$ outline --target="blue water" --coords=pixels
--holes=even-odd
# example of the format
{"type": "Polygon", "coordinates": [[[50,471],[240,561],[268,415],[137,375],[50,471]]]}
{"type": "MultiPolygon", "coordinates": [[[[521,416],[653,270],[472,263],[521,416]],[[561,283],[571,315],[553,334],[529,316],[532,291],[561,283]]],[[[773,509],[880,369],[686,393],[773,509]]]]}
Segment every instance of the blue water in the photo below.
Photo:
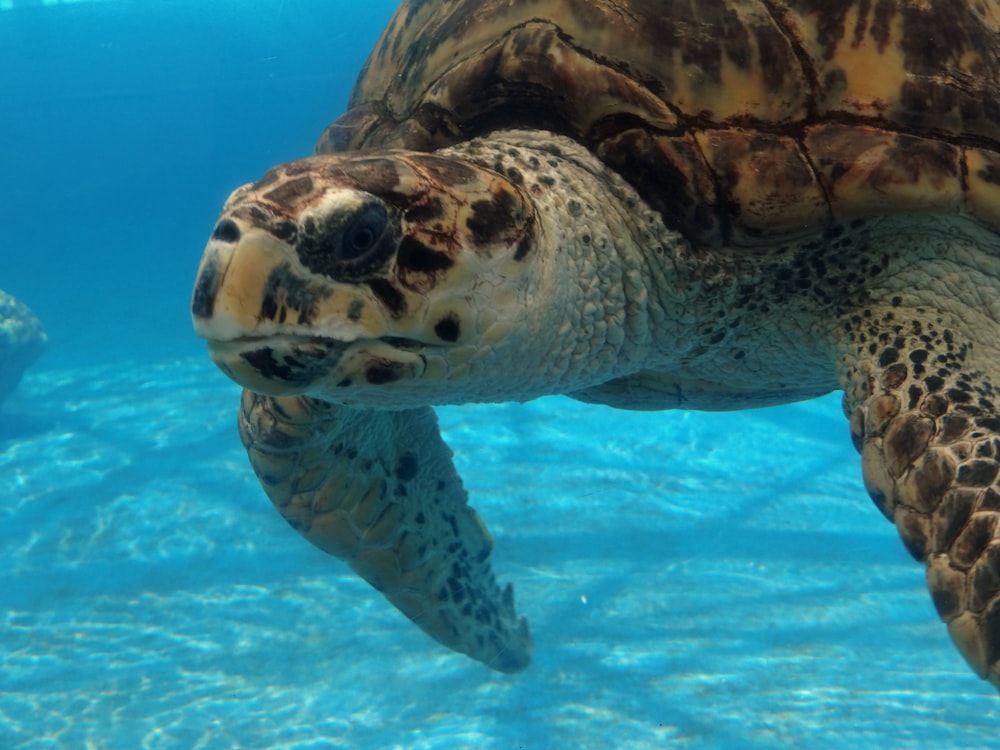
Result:
{"type": "Polygon", "coordinates": [[[350,85],[394,3],[316,0],[50,3],[0,0],[0,286],[31,306],[47,326],[51,345],[0,414],[0,748],[563,748],[1000,747],[1000,704],[994,690],[974,677],[949,642],[924,590],[923,574],[865,495],[836,395],[791,407],[734,414],[630,414],[551,398],[530,404],[442,408],[441,421],[476,506],[496,536],[495,567],[533,623],[535,663],[520,676],[501,676],[438,647],[340,564],[304,543],[272,510],[247,465],[234,428],[238,389],[213,368],[190,329],[187,300],[203,244],[227,192],[278,162],[307,154],[321,129],[342,110],[350,85]]]}

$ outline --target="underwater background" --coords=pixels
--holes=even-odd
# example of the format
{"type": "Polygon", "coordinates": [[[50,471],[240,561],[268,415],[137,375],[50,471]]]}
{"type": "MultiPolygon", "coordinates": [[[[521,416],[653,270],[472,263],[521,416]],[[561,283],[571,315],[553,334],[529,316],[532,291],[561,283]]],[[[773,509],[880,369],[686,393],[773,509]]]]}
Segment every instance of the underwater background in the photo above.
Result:
{"type": "Polygon", "coordinates": [[[553,397],[524,405],[476,405],[438,410],[472,500],[497,539],[493,562],[501,582],[514,581],[518,607],[532,621],[534,663],[523,675],[502,676],[435,644],[341,564],[304,542],[272,509],[249,469],[234,426],[239,389],[214,368],[189,324],[189,296],[201,251],[227,193],[279,162],[308,155],[321,130],[342,111],[355,76],[395,5],[394,0],[207,0],[71,2],[0,1],[0,287],[30,306],[48,328],[49,348],[0,411],[0,748],[565,748],[1000,747],[1000,703],[994,689],[976,678],[953,648],[924,588],[924,575],[866,495],[837,394],[800,405],[730,414],[620,412],[553,397]]]}

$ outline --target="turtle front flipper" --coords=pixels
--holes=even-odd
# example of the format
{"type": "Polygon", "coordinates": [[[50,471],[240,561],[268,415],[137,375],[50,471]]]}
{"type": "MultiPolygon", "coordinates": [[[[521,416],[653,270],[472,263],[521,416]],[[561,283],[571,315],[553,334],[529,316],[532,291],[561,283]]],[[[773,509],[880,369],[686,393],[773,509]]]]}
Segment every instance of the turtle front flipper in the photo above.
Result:
{"type": "Polygon", "coordinates": [[[853,440],[861,455],[865,485],[880,510],[895,524],[908,551],[927,566],[927,583],[936,607],[958,649],[976,673],[1000,689],[1000,413],[1000,360],[973,344],[942,316],[919,309],[887,311],[881,321],[857,315],[844,326],[856,348],[848,353],[844,361],[845,412],[849,418],[853,440]]]}
{"type": "Polygon", "coordinates": [[[503,672],[518,672],[530,662],[531,644],[527,621],[515,614],[512,586],[498,586],[488,560],[494,542],[479,516],[467,503],[467,495],[451,462],[451,453],[439,434],[436,417],[430,408],[395,411],[364,410],[334,405],[303,397],[272,398],[244,390],[239,417],[240,433],[255,471],[272,502],[289,523],[319,548],[341,559],[426,632],[441,643],[503,672]]]}

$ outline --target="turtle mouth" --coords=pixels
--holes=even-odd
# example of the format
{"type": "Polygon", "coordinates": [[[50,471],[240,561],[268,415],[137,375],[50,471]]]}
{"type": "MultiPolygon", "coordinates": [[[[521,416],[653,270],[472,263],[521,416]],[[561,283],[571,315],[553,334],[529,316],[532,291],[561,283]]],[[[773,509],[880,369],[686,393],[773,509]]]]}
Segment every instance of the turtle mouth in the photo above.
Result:
{"type": "Polygon", "coordinates": [[[242,357],[248,354],[265,350],[313,358],[321,356],[325,357],[334,353],[341,352],[353,342],[345,341],[329,337],[273,334],[271,335],[248,335],[225,339],[207,339],[207,345],[211,356],[227,359],[234,357],[242,357]]]}
{"type": "Polygon", "coordinates": [[[279,333],[267,335],[243,335],[228,339],[209,339],[207,343],[210,357],[222,371],[239,385],[261,394],[274,396],[330,394],[332,390],[345,392],[356,386],[379,385],[421,377],[426,367],[426,360],[421,351],[425,345],[421,341],[394,336],[346,341],[330,337],[279,333]]]}
{"type": "Polygon", "coordinates": [[[426,346],[425,342],[404,337],[392,336],[346,340],[328,336],[314,335],[288,334],[244,335],[228,339],[207,339],[210,352],[235,353],[266,348],[304,353],[343,351],[351,346],[364,343],[379,343],[404,351],[417,351],[426,346]]]}

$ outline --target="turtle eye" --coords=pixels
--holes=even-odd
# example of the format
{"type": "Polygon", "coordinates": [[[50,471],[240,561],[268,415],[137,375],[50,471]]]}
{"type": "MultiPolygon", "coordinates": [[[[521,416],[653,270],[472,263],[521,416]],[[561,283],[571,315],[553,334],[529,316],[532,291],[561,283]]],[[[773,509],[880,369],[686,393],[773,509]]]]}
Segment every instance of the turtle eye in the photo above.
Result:
{"type": "Polygon", "coordinates": [[[388,219],[384,206],[379,203],[369,203],[362,207],[353,218],[348,221],[343,229],[337,260],[350,262],[360,260],[374,249],[386,231],[388,219]]]}
{"type": "Polygon", "coordinates": [[[310,270],[342,281],[359,281],[378,271],[386,264],[396,250],[400,231],[394,211],[372,195],[359,205],[355,204],[350,211],[339,210],[319,222],[312,215],[303,221],[295,249],[302,263],[310,270]]]}

